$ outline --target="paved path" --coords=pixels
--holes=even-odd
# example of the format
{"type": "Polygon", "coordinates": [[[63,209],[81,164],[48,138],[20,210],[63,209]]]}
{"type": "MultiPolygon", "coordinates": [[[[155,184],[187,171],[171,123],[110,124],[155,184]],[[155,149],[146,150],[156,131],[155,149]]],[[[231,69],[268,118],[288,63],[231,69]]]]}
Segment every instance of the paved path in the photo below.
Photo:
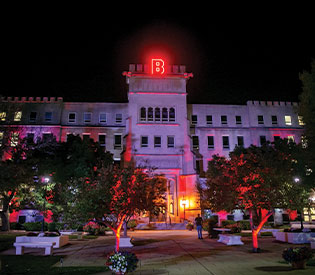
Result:
{"type": "MultiPolygon", "coordinates": [[[[262,249],[262,253],[251,253],[251,238],[242,238],[245,244],[244,246],[227,246],[218,242],[213,239],[208,239],[198,240],[196,231],[189,232],[185,230],[171,231],[164,231],[142,231],[128,232],[138,242],[142,241],[141,245],[128,249],[135,253],[140,260],[137,271],[133,273],[146,275],[151,274],[196,274],[200,275],[205,274],[219,275],[234,274],[232,275],[245,274],[265,275],[274,274],[315,274],[315,267],[309,267],[305,270],[299,271],[292,271],[289,265],[284,264],[281,255],[284,248],[291,245],[275,242],[273,237],[265,237],[260,239],[260,246],[262,249]]],[[[55,255],[64,255],[63,266],[102,266],[105,262],[106,254],[113,250],[115,241],[114,237],[110,236],[104,236],[95,240],[71,241],[71,245],[55,250],[55,255]]],[[[37,255],[42,254],[37,250],[30,250],[25,251],[37,255]]],[[[15,254],[12,249],[5,252],[7,254],[15,254]]],[[[111,272],[100,273],[103,274],[111,274],[111,272]]]]}

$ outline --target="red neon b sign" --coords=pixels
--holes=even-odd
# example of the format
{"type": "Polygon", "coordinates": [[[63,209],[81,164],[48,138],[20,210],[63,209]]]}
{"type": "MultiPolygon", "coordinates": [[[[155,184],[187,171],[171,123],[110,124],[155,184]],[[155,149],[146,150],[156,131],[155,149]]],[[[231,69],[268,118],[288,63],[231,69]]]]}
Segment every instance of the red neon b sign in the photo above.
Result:
{"type": "Polygon", "coordinates": [[[164,74],[165,70],[164,65],[165,67],[164,61],[161,59],[152,59],[152,74],[157,74],[161,75],[164,74]]]}

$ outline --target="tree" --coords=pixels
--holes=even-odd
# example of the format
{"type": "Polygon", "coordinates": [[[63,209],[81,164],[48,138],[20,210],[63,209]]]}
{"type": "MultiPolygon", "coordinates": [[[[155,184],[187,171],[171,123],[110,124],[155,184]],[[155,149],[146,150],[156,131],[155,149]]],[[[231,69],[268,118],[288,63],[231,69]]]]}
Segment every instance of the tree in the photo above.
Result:
{"type": "Polygon", "coordinates": [[[165,206],[165,202],[160,202],[164,199],[160,194],[166,190],[166,179],[160,175],[149,175],[139,168],[135,168],[131,166],[122,169],[114,166],[102,167],[96,171],[96,175],[84,183],[78,191],[76,200],[73,205],[73,209],[77,214],[77,218],[83,221],[92,219],[104,224],[111,228],[115,234],[116,238],[116,251],[119,251],[120,233],[123,223],[131,217],[144,211],[157,211],[165,206]],[[148,196],[149,191],[148,186],[157,183],[160,190],[155,198],[155,195],[148,196]],[[152,203],[148,203],[148,199],[152,199],[152,203]]]}
{"type": "Polygon", "coordinates": [[[315,172],[314,174],[315,168],[315,58],[311,64],[311,68],[310,72],[305,71],[300,75],[300,79],[303,85],[303,91],[300,96],[300,100],[299,113],[303,118],[304,125],[305,131],[305,142],[307,145],[307,152],[308,152],[307,156],[309,163],[308,171],[311,175],[311,180],[310,184],[314,187],[315,181],[315,172]]]}
{"type": "Polygon", "coordinates": [[[7,160],[0,160],[0,197],[2,200],[2,209],[0,212],[2,223],[2,231],[9,231],[9,221],[7,215],[14,205],[14,200],[21,196],[28,195],[33,185],[33,175],[32,166],[27,156],[30,154],[30,149],[25,141],[20,141],[16,146],[10,147],[10,151],[11,158],[7,160]]]}
{"type": "Polygon", "coordinates": [[[257,237],[262,227],[268,219],[274,212],[274,208],[290,208],[295,205],[292,199],[292,194],[299,196],[303,195],[300,187],[293,181],[296,174],[295,160],[292,156],[292,152],[296,145],[282,140],[280,145],[265,144],[261,147],[251,146],[248,148],[237,148],[231,153],[229,159],[218,156],[213,156],[213,159],[209,162],[206,186],[202,192],[203,198],[207,201],[208,205],[211,209],[216,211],[225,210],[229,212],[235,209],[249,210],[250,216],[250,220],[252,232],[253,246],[253,251],[256,252],[259,250],[257,237]],[[285,146],[286,150],[280,148],[285,146]]]}

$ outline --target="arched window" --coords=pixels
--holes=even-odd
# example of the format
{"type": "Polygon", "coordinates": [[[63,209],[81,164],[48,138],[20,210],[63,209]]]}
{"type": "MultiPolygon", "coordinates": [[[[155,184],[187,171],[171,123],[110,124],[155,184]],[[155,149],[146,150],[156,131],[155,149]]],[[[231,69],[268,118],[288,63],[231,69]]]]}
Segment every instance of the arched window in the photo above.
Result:
{"type": "Polygon", "coordinates": [[[142,107],[140,110],[140,121],[146,121],[146,108],[142,107]]]}
{"type": "Polygon", "coordinates": [[[154,108],[150,107],[148,109],[148,121],[153,121],[153,109],[154,108]]]}
{"type": "Polygon", "coordinates": [[[160,121],[161,119],[161,115],[160,111],[161,113],[160,108],[156,107],[158,108],[155,108],[155,121],[160,121]]]}
{"type": "Polygon", "coordinates": [[[174,108],[170,108],[169,113],[169,121],[170,121],[174,122],[175,120],[175,109],[174,108]]]}
{"type": "Polygon", "coordinates": [[[162,121],[168,121],[168,109],[166,108],[162,108],[162,121]]]}

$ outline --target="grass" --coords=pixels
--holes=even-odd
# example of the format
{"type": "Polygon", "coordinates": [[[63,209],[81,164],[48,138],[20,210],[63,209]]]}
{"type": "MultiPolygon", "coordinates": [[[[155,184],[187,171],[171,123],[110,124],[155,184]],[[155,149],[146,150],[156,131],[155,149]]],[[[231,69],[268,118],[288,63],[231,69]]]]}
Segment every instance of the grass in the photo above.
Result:
{"type": "MultiPolygon", "coordinates": [[[[85,240],[96,239],[98,238],[98,236],[92,235],[83,235],[82,238],[83,239],[85,240]]],[[[69,240],[79,240],[81,239],[78,239],[78,235],[69,235],[69,240]]]]}
{"type": "Polygon", "coordinates": [[[13,243],[15,242],[16,236],[20,236],[26,234],[24,233],[8,233],[6,234],[0,234],[0,252],[3,251],[4,251],[12,247],[13,247],[13,243]]]}
{"type": "Polygon", "coordinates": [[[0,258],[1,268],[0,273],[3,274],[38,274],[42,275],[43,274],[47,275],[64,274],[74,275],[75,274],[93,274],[106,271],[109,269],[105,266],[87,267],[54,267],[53,265],[59,262],[62,256],[38,256],[26,255],[20,256],[10,255],[1,255],[0,258]]]}

